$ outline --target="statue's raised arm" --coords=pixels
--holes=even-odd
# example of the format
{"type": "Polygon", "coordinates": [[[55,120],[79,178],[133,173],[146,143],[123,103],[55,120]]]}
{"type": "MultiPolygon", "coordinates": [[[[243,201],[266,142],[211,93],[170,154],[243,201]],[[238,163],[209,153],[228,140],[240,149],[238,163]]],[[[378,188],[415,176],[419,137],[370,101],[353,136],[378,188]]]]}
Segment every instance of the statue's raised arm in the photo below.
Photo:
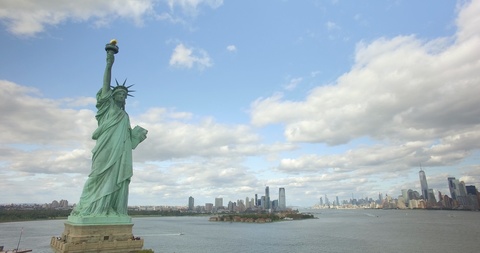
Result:
{"type": "Polygon", "coordinates": [[[105,49],[107,53],[106,62],[106,66],[105,70],[104,75],[102,90],[102,95],[106,95],[107,92],[110,91],[111,81],[111,73],[113,64],[115,59],[114,54],[118,53],[119,49],[117,45],[116,46],[117,42],[115,39],[111,40],[109,44],[106,45],[105,49]]]}

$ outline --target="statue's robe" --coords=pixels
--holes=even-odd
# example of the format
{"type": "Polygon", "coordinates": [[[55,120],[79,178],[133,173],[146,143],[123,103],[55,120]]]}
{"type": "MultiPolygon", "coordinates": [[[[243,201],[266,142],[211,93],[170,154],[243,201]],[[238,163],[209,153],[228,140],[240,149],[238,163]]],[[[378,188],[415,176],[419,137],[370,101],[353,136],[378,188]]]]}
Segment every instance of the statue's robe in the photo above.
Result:
{"type": "Polygon", "coordinates": [[[130,179],[133,175],[132,162],[132,147],[131,128],[128,114],[116,104],[110,91],[102,96],[102,89],[97,94],[97,102],[96,106],[98,110],[96,116],[98,123],[98,127],[93,134],[92,138],[96,140],[96,145],[92,151],[93,155],[91,172],[86,182],[79,202],[71,215],[76,216],[90,216],[127,215],[128,197],[128,190],[130,179]]]}

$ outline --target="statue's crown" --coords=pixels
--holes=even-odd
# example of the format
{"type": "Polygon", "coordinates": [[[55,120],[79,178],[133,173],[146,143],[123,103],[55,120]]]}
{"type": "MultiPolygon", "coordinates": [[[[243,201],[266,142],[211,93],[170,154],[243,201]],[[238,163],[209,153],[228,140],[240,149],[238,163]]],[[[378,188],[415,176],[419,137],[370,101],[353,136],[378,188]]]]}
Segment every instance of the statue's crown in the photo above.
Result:
{"type": "Polygon", "coordinates": [[[116,91],[122,90],[126,92],[128,96],[129,96],[133,97],[134,96],[128,93],[133,92],[135,92],[135,90],[130,90],[128,89],[134,85],[134,84],[127,86],[125,86],[126,80],[126,78],[122,85],[119,84],[117,80],[115,80],[116,82],[116,86],[111,86],[112,90],[112,94],[115,94],[116,91]]]}

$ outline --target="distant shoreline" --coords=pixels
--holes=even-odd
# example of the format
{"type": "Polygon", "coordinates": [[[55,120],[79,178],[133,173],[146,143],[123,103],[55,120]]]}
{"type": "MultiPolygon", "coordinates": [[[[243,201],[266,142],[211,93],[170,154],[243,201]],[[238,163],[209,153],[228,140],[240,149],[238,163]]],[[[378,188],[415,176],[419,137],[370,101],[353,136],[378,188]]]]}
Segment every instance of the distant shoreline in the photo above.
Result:
{"type": "MultiPolygon", "coordinates": [[[[272,222],[275,221],[280,221],[283,217],[288,217],[284,220],[294,219],[306,219],[313,218],[314,214],[310,217],[299,218],[285,216],[276,218],[277,214],[259,214],[251,213],[253,214],[241,213],[221,213],[217,214],[207,213],[170,212],[153,211],[131,211],[128,215],[135,218],[154,217],[173,217],[192,216],[219,217],[226,216],[230,217],[231,222],[235,222],[232,217],[238,217],[247,219],[252,218],[255,220],[258,218],[270,218],[272,222]]],[[[49,220],[66,220],[72,210],[0,210],[0,223],[17,222],[49,220]]],[[[366,208],[362,209],[304,209],[305,212],[298,214],[309,215],[310,210],[318,212],[330,210],[338,210],[343,211],[358,210],[381,211],[385,210],[416,211],[457,211],[480,212],[476,210],[460,209],[373,209],[366,208]]],[[[251,220],[242,222],[253,222],[251,220]]],[[[217,220],[223,222],[225,220],[217,220]]]]}
{"type": "MultiPolygon", "coordinates": [[[[49,220],[66,220],[70,214],[72,210],[41,209],[35,210],[20,210],[14,209],[4,210],[0,209],[0,223],[15,222],[49,220]]],[[[193,216],[208,216],[212,214],[202,214],[182,212],[170,211],[129,211],[128,215],[132,217],[138,218],[147,217],[170,217],[193,216]]]]}

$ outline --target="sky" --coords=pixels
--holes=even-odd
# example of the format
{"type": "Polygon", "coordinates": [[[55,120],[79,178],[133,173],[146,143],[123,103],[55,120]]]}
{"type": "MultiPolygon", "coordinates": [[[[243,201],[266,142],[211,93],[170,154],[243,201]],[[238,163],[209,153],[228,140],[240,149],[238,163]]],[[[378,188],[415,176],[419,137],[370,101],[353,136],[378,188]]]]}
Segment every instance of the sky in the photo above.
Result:
{"type": "Polygon", "coordinates": [[[102,85],[105,66],[105,44],[116,38],[120,51],[115,57],[112,77],[134,87],[134,97],[128,97],[126,107],[132,126],[139,125],[149,130],[147,139],[133,151],[134,173],[130,186],[129,205],[187,205],[189,196],[194,197],[196,206],[214,202],[215,198],[222,197],[225,203],[264,195],[265,185],[270,187],[271,199],[278,199],[278,188],[285,188],[287,206],[309,207],[319,203],[319,198],[327,195],[329,199],[378,198],[378,193],[398,198],[403,188],[420,191],[419,170],[425,170],[429,187],[449,196],[447,177],[455,177],[469,185],[480,187],[480,25],[480,1],[433,1],[381,0],[364,1],[322,0],[242,1],[214,0],[95,0],[74,1],[60,0],[1,0],[0,10],[0,203],[47,203],[65,198],[72,204],[78,201],[91,166],[91,151],[95,144],[91,136],[96,127],[95,95],[102,85]]]}

